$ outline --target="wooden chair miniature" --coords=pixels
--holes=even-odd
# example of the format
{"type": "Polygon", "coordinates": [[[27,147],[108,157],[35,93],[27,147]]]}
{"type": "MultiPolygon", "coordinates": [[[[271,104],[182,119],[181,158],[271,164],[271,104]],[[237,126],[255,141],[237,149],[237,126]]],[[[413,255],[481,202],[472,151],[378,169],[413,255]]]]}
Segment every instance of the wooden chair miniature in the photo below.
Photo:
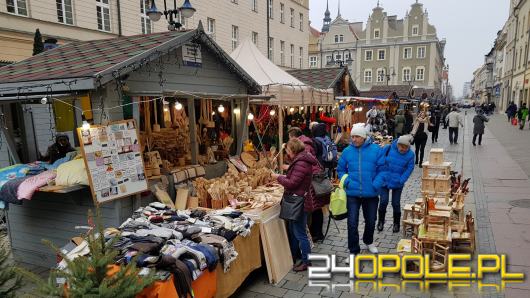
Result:
{"type": "Polygon", "coordinates": [[[449,248],[448,246],[445,246],[435,242],[432,248],[428,249],[430,257],[431,257],[431,264],[430,271],[433,272],[441,272],[446,271],[447,267],[447,262],[448,258],[449,248]]]}
{"type": "Polygon", "coordinates": [[[421,208],[413,204],[407,204],[404,208],[403,218],[402,220],[403,236],[406,237],[409,230],[411,231],[413,235],[418,235],[419,226],[420,226],[422,222],[422,218],[421,208]]]}
{"type": "Polygon", "coordinates": [[[475,252],[475,230],[474,219],[470,210],[465,217],[465,229],[460,231],[456,231],[452,232],[452,246],[455,251],[461,251],[468,252],[472,254],[475,252]]]}
{"type": "Polygon", "coordinates": [[[434,242],[440,242],[449,243],[451,238],[450,229],[451,228],[450,221],[450,212],[446,211],[430,210],[427,214],[423,219],[422,235],[420,235],[421,240],[425,241],[434,242]]]}
{"type": "Polygon", "coordinates": [[[454,198],[452,204],[452,216],[454,221],[457,221],[463,223],[464,221],[464,214],[465,210],[464,209],[464,205],[465,195],[460,191],[454,194],[454,198]]]}

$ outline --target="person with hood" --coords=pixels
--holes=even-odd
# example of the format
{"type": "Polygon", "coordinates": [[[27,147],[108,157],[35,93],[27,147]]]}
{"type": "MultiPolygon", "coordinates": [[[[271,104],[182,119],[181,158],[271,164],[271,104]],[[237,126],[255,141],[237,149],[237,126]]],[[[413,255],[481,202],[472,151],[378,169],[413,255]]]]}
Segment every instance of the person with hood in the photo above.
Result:
{"type": "Polygon", "coordinates": [[[473,129],[473,138],[472,142],[473,146],[476,146],[476,140],[478,135],[478,144],[481,145],[482,139],[482,135],[484,134],[485,126],[485,122],[489,122],[488,117],[484,116],[484,112],[480,109],[478,109],[476,114],[473,119],[474,126],[473,129]]]}
{"type": "Polygon", "coordinates": [[[415,121],[414,127],[411,133],[413,136],[413,141],[415,148],[415,164],[418,164],[421,169],[424,157],[424,153],[426,145],[428,139],[428,135],[425,131],[426,126],[430,121],[425,111],[421,111],[415,121]]]}
{"type": "Polygon", "coordinates": [[[517,115],[519,123],[519,129],[522,130],[524,129],[525,124],[526,120],[528,117],[529,111],[527,107],[526,103],[523,103],[519,110],[517,111],[517,115]]]}
{"type": "Polygon", "coordinates": [[[398,110],[397,114],[395,117],[395,133],[397,138],[404,134],[406,120],[404,115],[404,111],[402,110],[398,110]]]}
{"type": "Polygon", "coordinates": [[[401,210],[400,203],[402,191],[404,186],[414,169],[414,154],[410,148],[412,137],[411,135],[403,135],[396,140],[390,145],[383,147],[383,154],[377,165],[382,168],[384,185],[380,192],[380,199],[378,211],[378,219],[377,230],[382,231],[384,227],[387,205],[388,207],[390,191],[392,192],[393,226],[393,233],[399,232],[400,226],[401,210]]]}
{"type": "Polygon", "coordinates": [[[365,227],[363,235],[363,241],[367,246],[370,253],[377,254],[378,250],[373,240],[379,198],[378,197],[379,190],[382,186],[382,180],[380,176],[379,168],[377,167],[382,151],[379,145],[372,143],[372,140],[368,136],[366,129],[363,125],[354,125],[351,130],[351,144],[343,151],[338,163],[337,172],[340,179],[347,174],[344,184],[344,189],[347,195],[347,204],[348,216],[347,220],[348,232],[348,248],[350,253],[355,255],[360,253],[358,224],[359,218],[359,210],[362,208],[365,221],[365,227]]]}
{"type": "Polygon", "coordinates": [[[67,153],[75,151],[75,150],[71,145],[69,141],[69,137],[64,134],[57,134],[55,143],[49,146],[47,150],[46,154],[43,160],[48,162],[52,164],[57,160],[65,157],[67,153]]]}
{"type": "Polygon", "coordinates": [[[458,138],[459,126],[463,127],[463,124],[461,116],[456,107],[453,107],[451,112],[447,115],[445,121],[449,122],[448,123],[449,129],[449,136],[450,144],[458,144],[458,138]]]}
{"type": "Polygon", "coordinates": [[[314,165],[318,166],[318,162],[316,158],[305,150],[305,146],[303,142],[296,138],[288,141],[286,148],[287,157],[292,161],[285,175],[272,174],[272,177],[278,181],[284,188],[284,193],[291,195],[295,195],[304,198],[304,215],[298,220],[290,220],[287,222],[288,226],[289,240],[292,256],[294,260],[297,256],[301,256],[301,262],[294,265],[293,270],[297,272],[304,271],[312,264],[308,261],[308,256],[311,252],[310,243],[306,231],[307,221],[309,213],[316,209],[321,207],[315,199],[314,193],[311,185],[314,165]]]}

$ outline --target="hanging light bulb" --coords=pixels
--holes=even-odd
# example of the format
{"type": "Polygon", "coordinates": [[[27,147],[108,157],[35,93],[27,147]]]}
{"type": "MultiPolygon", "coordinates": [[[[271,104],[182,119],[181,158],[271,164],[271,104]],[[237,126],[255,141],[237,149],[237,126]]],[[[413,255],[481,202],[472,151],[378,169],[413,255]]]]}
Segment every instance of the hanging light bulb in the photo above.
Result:
{"type": "Polygon", "coordinates": [[[254,119],[254,115],[251,113],[249,113],[248,116],[248,120],[252,121],[254,119]]]}
{"type": "Polygon", "coordinates": [[[303,105],[301,108],[300,106],[300,110],[303,111],[304,109],[303,105]]]}
{"type": "Polygon", "coordinates": [[[42,98],[40,102],[44,105],[45,104],[47,104],[48,100],[48,99],[46,96],[42,98]]]}
{"type": "Polygon", "coordinates": [[[182,110],[183,106],[180,102],[176,102],[175,109],[178,110],[182,110]]]}
{"type": "Polygon", "coordinates": [[[211,115],[212,115],[212,116],[216,114],[216,112],[214,110],[211,115]]]}
{"type": "Polygon", "coordinates": [[[339,103],[343,103],[344,101],[345,100],[340,100],[339,103]]]}
{"type": "Polygon", "coordinates": [[[271,110],[269,114],[271,115],[269,116],[273,116],[277,113],[276,112],[275,110],[271,110]]]}
{"type": "Polygon", "coordinates": [[[319,111],[323,111],[324,110],[322,106],[321,108],[320,106],[319,111]]]}
{"type": "Polygon", "coordinates": [[[239,108],[235,108],[233,112],[235,113],[233,114],[239,115],[240,113],[240,109],[239,108]]]}
{"type": "Polygon", "coordinates": [[[359,107],[359,112],[362,112],[363,111],[363,107],[359,107]]]}
{"type": "Polygon", "coordinates": [[[87,130],[90,129],[90,123],[89,125],[88,121],[84,120],[82,124],[82,128],[83,130],[87,130]]]}
{"type": "Polygon", "coordinates": [[[165,111],[163,112],[167,112],[170,110],[166,107],[165,106],[163,110],[165,111]]]}
{"type": "Polygon", "coordinates": [[[292,107],[288,110],[292,113],[295,111],[294,107],[292,107]]]}
{"type": "Polygon", "coordinates": [[[224,106],[221,104],[220,106],[219,104],[218,111],[219,113],[223,113],[225,110],[224,106]]]}

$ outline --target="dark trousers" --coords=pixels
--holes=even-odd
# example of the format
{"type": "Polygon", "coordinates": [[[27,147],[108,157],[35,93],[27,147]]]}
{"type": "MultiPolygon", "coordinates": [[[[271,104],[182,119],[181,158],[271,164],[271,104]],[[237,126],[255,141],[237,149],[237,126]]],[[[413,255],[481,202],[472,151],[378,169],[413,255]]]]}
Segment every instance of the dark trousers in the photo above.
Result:
{"type": "Polygon", "coordinates": [[[439,130],[439,126],[434,126],[433,129],[431,137],[432,137],[432,143],[437,142],[438,138],[439,130]]]}
{"type": "Polygon", "coordinates": [[[478,144],[481,145],[482,139],[482,134],[474,134],[473,137],[473,145],[477,144],[476,143],[477,135],[478,137],[478,144]]]}
{"type": "Polygon", "coordinates": [[[363,242],[367,245],[373,244],[373,237],[375,229],[375,223],[377,215],[378,201],[378,197],[370,197],[366,198],[356,197],[348,197],[347,202],[348,216],[347,220],[348,228],[348,247],[351,254],[356,254],[360,253],[358,225],[359,219],[359,211],[362,206],[363,215],[365,222],[365,227],[363,235],[363,242]]]}
{"type": "Polygon", "coordinates": [[[426,138],[422,140],[415,140],[414,143],[415,148],[416,164],[422,164],[424,157],[424,153],[427,141],[427,138],[426,138]]]}
{"type": "Polygon", "coordinates": [[[451,144],[456,144],[458,141],[458,132],[459,128],[457,127],[449,127],[449,139],[451,144]]]}
{"type": "Polygon", "coordinates": [[[308,256],[311,252],[311,248],[306,229],[308,213],[304,211],[304,215],[299,221],[288,220],[288,230],[289,242],[292,256],[295,260],[300,255],[303,263],[308,263],[308,256]]]}
{"type": "Polygon", "coordinates": [[[380,193],[379,212],[379,221],[384,221],[384,219],[389,201],[390,191],[392,191],[392,197],[391,206],[392,204],[394,223],[397,219],[398,223],[401,215],[400,201],[403,188],[394,189],[382,188],[380,193]]]}
{"type": "Polygon", "coordinates": [[[316,210],[311,213],[311,221],[309,229],[310,229],[310,233],[313,239],[322,239],[324,236],[322,232],[323,224],[323,219],[324,221],[322,209],[321,208],[316,210]]]}

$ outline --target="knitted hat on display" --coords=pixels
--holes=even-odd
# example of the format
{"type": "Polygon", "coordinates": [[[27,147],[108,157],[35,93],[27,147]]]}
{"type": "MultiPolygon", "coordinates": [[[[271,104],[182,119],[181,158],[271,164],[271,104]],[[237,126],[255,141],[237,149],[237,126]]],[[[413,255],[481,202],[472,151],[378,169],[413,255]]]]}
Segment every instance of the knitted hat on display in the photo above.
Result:
{"type": "Polygon", "coordinates": [[[359,136],[366,139],[367,137],[367,131],[364,125],[354,125],[351,130],[350,136],[359,136]]]}
{"type": "Polygon", "coordinates": [[[398,142],[396,143],[409,146],[411,145],[412,137],[411,135],[403,135],[398,138],[398,142]]]}

